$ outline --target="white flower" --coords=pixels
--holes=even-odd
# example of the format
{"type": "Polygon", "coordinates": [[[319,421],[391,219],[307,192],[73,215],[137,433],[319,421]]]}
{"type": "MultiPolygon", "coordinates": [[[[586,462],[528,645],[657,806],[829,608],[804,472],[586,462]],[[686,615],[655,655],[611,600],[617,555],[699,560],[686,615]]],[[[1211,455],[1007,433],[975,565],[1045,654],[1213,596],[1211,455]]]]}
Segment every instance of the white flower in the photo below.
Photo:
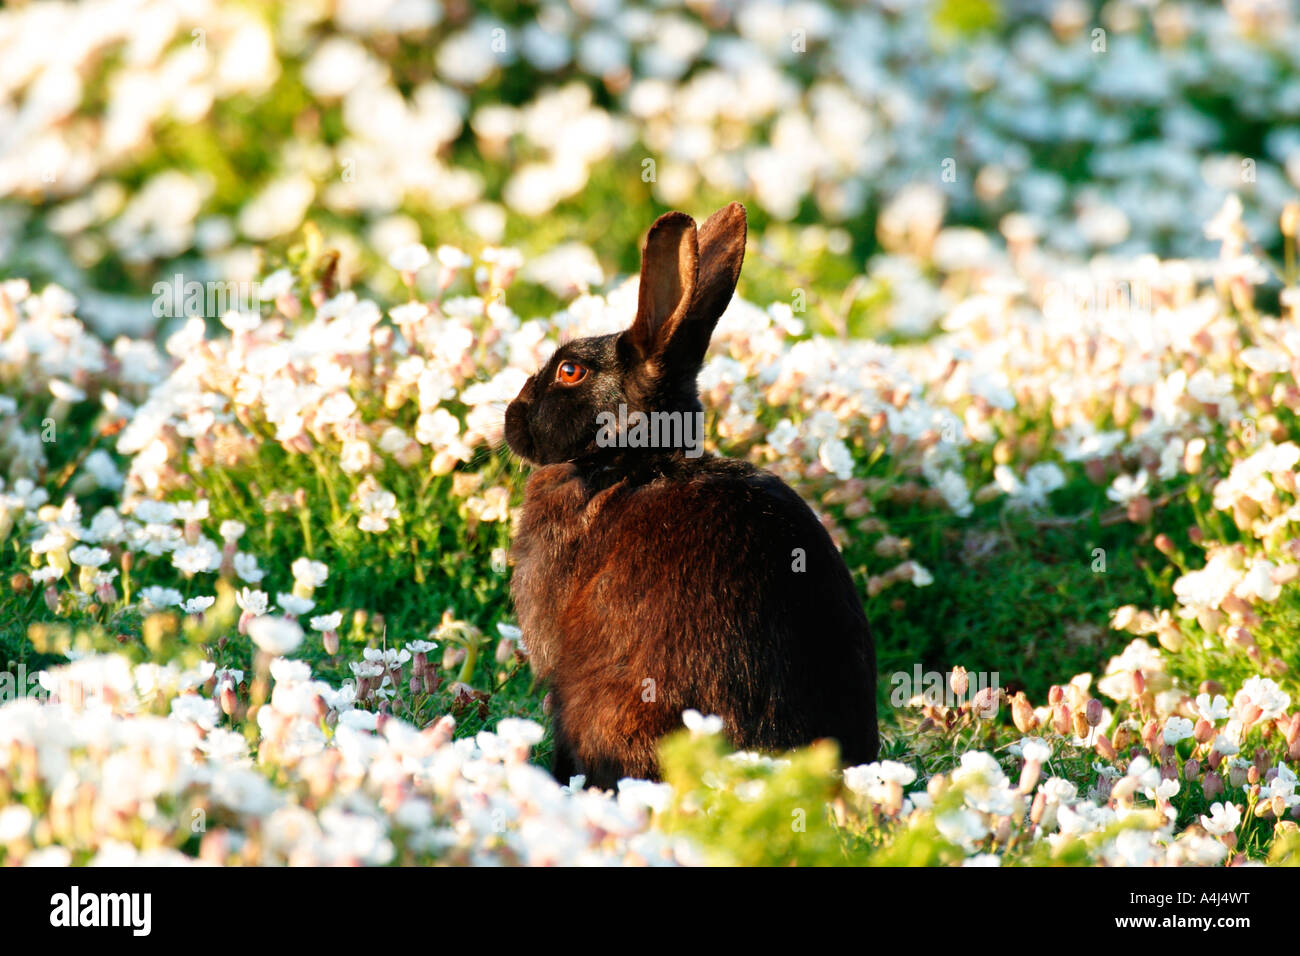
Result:
{"type": "Polygon", "coordinates": [[[47,584],[62,577],[64,572],[62,567],[55,565],[48,565],[32,572],[31,577],[33,581],[39,584],[47,584]]]}
{"type": "Polygon", "coordinates": [[[414,273],[420,270],[431,262],[431,257],[429,251],[423,244],[413,243],[396,248],[389,256],[388,262],[392,267],[400,272],[414,273]]]}
{"type": "Polygon", "coordinates": [[[1215,695],[1212,701],[1208,692],[1197,695],[1195,703],[1197,713],[1202,718],[1212,723],[1229,718],[1229,712],[1227,700],[1223,695],[1215,695]]]}
{"type": "Polygon", "coordinates": [[[910,580],[913,585],[918,588],[925,587],[933,584],[934,580],[933,575],[927,569],[917,562],[913,560],[909,560],[906,564],[910,572],[910,580]]]}
{"type": "Polygon", "coordinates": [[[847,768],[843,772],[843,779],[846,787],[856,793],[871,797],[875,796],[878,789],[889,783],[896,783],[904,787],[916,782],[916,773],[910,766],[893,761],[886,760],[847,768]]]}
{"type": "Polygon", "coordinates": [[[253,619],[248,626],[248,634],[259,649],[274,656],[281,656],[289,654],[299,646],[303,637],[303,631],[296,622],[277,616],[261,616],[253,619]]]}
{"type": "Polygon", "coordinates": [[[1050,745],[1044,740],[1037,738],[1028,738],[1021,742],[1021,750],[1023,758],[1028,762],[1044,763],[1051,758],[1052,752],[1050,745]]]}
{"type": "Polygon", "coordinates": [[[1215,836],[1221,836],[1233,832],[1240,823],[1241,819],[1241,810],[1234,804],[1227,804],[1216,802],[1211,806],[1211,816],[1200,815],[1200,821],[1206,831],[1215,836]]]}
{"type": "Polygon", "coordinates": [[[798,428],[787,418],[782,418],[767,436],[766,441],[777,454],[783,456],[788,454],[794,441],[800,437],[798,428]]]}
{"type": "Polygon", "coordinates": [[[194,724],[206,730],[210,730],[216,727],[219,717],[217,701],[194,694],[184,694],[172,699],[170,706],[171,716],[176,719],[194,724]]]}
{"type": "Polygon", "coordinates": [[[34,823],[34,817],[30,810],[21,804],[14,803],[0,810],[0,845],[27,838],[34,823]]]}
{"type": "Polygon", "coordinates": [[[102,548],[91,548],[84,546],[79,546],[72,549],[68,556],[73,563],[85,567],[97,568],[108,562],[111,556],[107,550],[102,548]]]}
{"type": "Polygon", "coordinates": [[[846,480],[852,477],[854,464],[852,456],[848,448],[841,439],[832,439],[823,442],[819,448],[818,459],[822,466],[841,480],[846,480]]]}
{"type": "Polygon", "coordinates": [[[233,561],[235,572],[239,578],[251,584],[258,584],[264,578],[265,572],[259,569],[256,557],[248,553],[240,552],[235,554],[233,561]]]}
{"type": "Polygon", "coordinates": [[[1275,601],[1283,591],[1281,585],[1275,583],[1271,575],[1275,566],[1267,560],[1257,559],[1252,564],[1249,570],[1234,590],[1237,595],[1248,600],[1254,598],[1267,602],[1275,601]]]}
{"type": "Polygon", "coordinates": [[[1191,720],[1176,716],[1171,716],[1166,722],[1163,733],[1163,738],[1166,744],[1174,746],[1180,742],[1193,736],[1194,725],[1191,720]]]}
{"type": "Polygon", "coordinates": [[[705,716],[695,709],[687,709],[683,714],[683,721],[685,725],[693,734],[706,736],[718,734],[723,730],[724,725],[722,717],[715,715],[705,716]]]}
{"type": "Polygon", "coordinates": [[[197,545],[179,547],[172,554],[172,564],[183,573],[189,575],[214,571],[220,567],[222,558],[220,549],[207,539],[201,539],[197,545]]]}
{"type": "Polygon", "coordinates": [[[258,289],[260,298],[264,301],[272,301],[292,291],[294,280],[293,273],[286,267],[273,272],[260,281],[258,289]]]}
{"type": "Polygon", "coordinates": [[[645,807],[656,812],[662,812],[671,805],[674,790],[670,784],[626,778],[618,781],[619,803],[645,807]]]}
{"type": "Polygon", "coordinates": [[[458,248],[448,245],[440,245],[436,251],[436,256],[440,264],[445,268],[456,270],[470,267],[473,263],[471,257],[458,248]]]}
{"type": "Polygon", "coordinates": [[[541,740],[545,734],[545,728],[533,721],[516,718],[504,718],[498,723],[496,735],[506,742],[518,744],[530,748],[541,740]]]}
{"type": "Polygon", "coordinates": [[[141,602],[153,608],[160,609],[179,605],[184,599],[183,595],[176,589],[157,586],[151,586],[143,589],[140,593],[141,602]]]}
{"type": "Polygon", "coordinates": [[[309,598],[304,598],[288,593],[281,592],[277,596],[277,605],[288,614],[294,616],[298,616],[309,613],[315,606],[315,601],[309,598]]]}
{"type": "Polygon", "coordinates": [[[1290,707],[1291,699],[1272,679],[1255,676],[1244,682],[1234,701],[1238,714],[1242,713],[1245,707],[1250,704],[1256,705],[1262,710],[1259,721],[1270,721],[1284,713],[1290,707]]]}
{"type": "Polygon", "coordinates": [[[1240,753],[1240,748],[1238,744],[1228,736],[1224,734],[1218,734],[1215,738],[1211,749],[1225,756],[1232,756],[1240,753]]]}
{"type": "Polygon", "coordinates": [[[977,843],[989,833],[982,814],[966,808],[959,808],[934,817],[934,823],[940,834],[945,839],[960,846],[968,851],[972,851],[977,843]]]}
{"type": "Polygon", "coordinates": [[[1144,494],[1147,488],[1149,477],[1147,471],[1139,471],[1135,476],[1120,475],[1115,478],[1111,486],[1107,491],[1107,498],[1111,501],[1125,505],[1144,494]]]}
{"type": "Polygon", "coordinates": [[[215,597],[211,596],[200,596],[181,602],[180,606],[186,614],[200,614],[212,606],[215,602],[215,597]]]}
{"type": "Polygon", "coordinates": [[[255,590],[245,587],[236,592],[236,604],[245,612],[254,616],[265,615],[269,609],[269,595],[261,590],[255,590]]]}
{"type": "Polygon", "coordinates": [[[319,632],[336,631],[341,624],[342,616],[342,612],[336,611],[329,614],[312,617],[310,622],[312,629],[319,632]]]}
{"type": "Polygon", "coordinates": [[[314,561],[304,557],[300,557],[292,563],[291,570],[295,582],[303,585],[309,589],[313,589],[322,585],[328,579],[328,567],[320,561],[314,561]]]}

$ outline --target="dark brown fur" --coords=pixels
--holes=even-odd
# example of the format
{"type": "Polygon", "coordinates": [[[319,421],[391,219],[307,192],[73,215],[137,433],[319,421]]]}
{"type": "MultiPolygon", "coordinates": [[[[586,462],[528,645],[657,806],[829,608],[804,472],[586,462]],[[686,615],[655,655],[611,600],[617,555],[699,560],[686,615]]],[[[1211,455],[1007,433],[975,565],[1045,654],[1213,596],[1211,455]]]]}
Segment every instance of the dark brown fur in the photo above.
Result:
{"type": "Polygon", "coordinates": [[[781,480],[744,462],[708,456],[690,458],[680,449],[602,448],[595,442],[595,414],[625,402],[632,410],[699,410],[694,381],[714,326],[734,291],[745,243],[744,208],[732,203],[699,230],[680,212],[660,218],[647,238],[637,319],[626,333],[569,342],[527,383],[506,414],[510,448],[538,465],[528,482],[515,552],[514,599],[535,672],[550,683],[554,701],[555,775],[563,781],[580,772],[594,785],[612,787],[621,776],[657,777],[657,739],[680,726],[684,709],[722,716],[726,734],[737,747],[778,752],[827,736],[838,740],[846,764],[868,762],[877,756],[874,650],[858,594],[837,549],[809,507],[781,480]],[[555,385],[555,369],[567,360],[591,369],[579,386],[555,385]],[[807,566],[795,570],[800,550],[807,566]]]}

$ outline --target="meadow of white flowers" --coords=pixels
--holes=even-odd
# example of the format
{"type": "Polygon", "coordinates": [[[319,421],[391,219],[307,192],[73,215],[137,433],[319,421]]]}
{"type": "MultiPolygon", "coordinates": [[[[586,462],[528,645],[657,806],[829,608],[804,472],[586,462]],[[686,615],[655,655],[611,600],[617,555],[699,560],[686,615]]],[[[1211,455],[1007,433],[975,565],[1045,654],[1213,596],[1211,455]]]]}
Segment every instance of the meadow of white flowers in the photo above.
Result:
{"type": "Polygon", "coordinates": [[[86,274],[159,278],[149,267],[182,258],[194,273],[251,278],[258,272],[253,246],[293,233],[313,211],[327,214],[329,238],[357,268],[421,236],[420,221],[434,215],[480,242],[495,243],[562,208],[584,209],[591,190],[611,175],[639,185],[663,205],[691,207],[703,196],[743,196],[777,223],[811,212],[819,224],[909,232],[945,216],[1002,227],[1055,251],[1202,254],[1210,250],[1198,229],[1232,192],[1240,194],[1251,235],[1275,243],[1280,210],[1300,182],[1300,26],[1286,0],[1162,3],[1056,1],[1048,4],[895,0],[869,5],[777,1],[652,4],[606,0],[524,3],[506,20],[475,6],[410,0],[277,3],[260,10],[219,0],[92,0],[74,4],[26,3],[0,13],[0,262],[46,274],[87,297],[97,322],[138,328],[143,316],[86,274]],[[1003,31],[953,31],[1001,17],[1003,31]]]}
{"type": "MultiPolygon", "coordinates": [[[[698,864],[743,862],[1138,865],[1212,865],[1291,861],[1300,851],[1300,710],[1293,623],[1300,605],[1300,298],[1295,255],[1300,216],[1300,26],[1283,2],[1055,4],[998,32],[950,33],[940,3],[535,3],[518,23],[452,4],[404,2],[273,4],[96,0],[0,10],[0,286],[0,568],[6,576],[0,649],[24,659],[0,677],[0,862],[19,864],[698,864]],[[647,201],[699,211],[699,195],[741,195],[770,226],[850,258],[848,236],[867,228],[877,245],[859,278],[886,291],[871,305],[890,342],[836,335],[788,296],[733,299],[699,378],[713,451],[751,459],[796,485],[855,563],[867,600],[902,608],[940,572],[915,554],[918,521],[951,530],[957,571],[1023,528],[1130,528],[1168,599],[1158,606],[1117,605],[1097,624],[1132,641],[1087,673],[1062,672],[1041,700],[999,690],[968,696],[965,670],[997,669],[997,660],[946,660],[949,701],[915,698],[885,715],[882,761],[839,773],[820,750],[782,757],[726,753],[708,716],[687,712],[662,783],[624,780],[613,794],[560,786],[532,757],[545,747],[547,706],[504,598],[521,472],[500,447],[504,406],[561,338],[625,328],[638,290],[586,247],[546,233],[547,216],[582,203],[614,171],[647,189],[647,201]],[[257,281],[257,298],[215,316],[161,319],[141,292],[174,273],[257,281]],[[790,807],[813,806],[811,831],[789,834],[790,807]],[[426,215],[448,230],[429,242],[426,215]]],[[[989,601],[1029,600],[1009,585],[989,601]]]]}

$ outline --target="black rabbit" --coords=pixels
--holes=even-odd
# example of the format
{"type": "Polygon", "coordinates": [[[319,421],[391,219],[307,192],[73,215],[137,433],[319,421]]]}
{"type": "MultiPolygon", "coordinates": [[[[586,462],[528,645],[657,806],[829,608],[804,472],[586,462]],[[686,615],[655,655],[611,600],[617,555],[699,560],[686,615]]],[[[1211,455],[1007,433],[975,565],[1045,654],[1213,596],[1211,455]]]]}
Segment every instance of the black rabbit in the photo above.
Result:
{"type": "Polygon", "coordinates": [[[657,778],[657,738],[680,727],[685,709],[719,715],[733,745],[774,752],[834,737],[845,765],[870,762],[877,754],[875,654],[860,598],[837,548],[808,505],[780,479],[745,462],[702,454],[696,424],[703,419],[695,381],[715,325],[734,293],[746,245],[745,208],[732,202],[697,229],[692,218],[675,211],[653,224],[644,247],[637,315],[628,331],[567,342],[526,383],[506,412],[505,435],[511,451],[533,464],[515,545],[514,601],[535,672],[550,683],[554,704],[555,777],[585,774],[589,785],[612,787],[621,777],[657,778]]]}

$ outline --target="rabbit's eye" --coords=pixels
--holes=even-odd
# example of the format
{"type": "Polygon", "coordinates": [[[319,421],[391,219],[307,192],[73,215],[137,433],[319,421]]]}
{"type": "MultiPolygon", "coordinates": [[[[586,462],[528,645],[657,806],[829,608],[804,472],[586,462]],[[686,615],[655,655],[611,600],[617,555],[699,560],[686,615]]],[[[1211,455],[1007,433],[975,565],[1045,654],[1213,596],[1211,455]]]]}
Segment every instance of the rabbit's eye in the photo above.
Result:
{"type": "Polygon", "coordinates": [[[556,381],[565,385],[574,385],[582,381],[587,376],[588,368],[571,361],[565,361],[558,366],[556,374],[556,381]]]}

